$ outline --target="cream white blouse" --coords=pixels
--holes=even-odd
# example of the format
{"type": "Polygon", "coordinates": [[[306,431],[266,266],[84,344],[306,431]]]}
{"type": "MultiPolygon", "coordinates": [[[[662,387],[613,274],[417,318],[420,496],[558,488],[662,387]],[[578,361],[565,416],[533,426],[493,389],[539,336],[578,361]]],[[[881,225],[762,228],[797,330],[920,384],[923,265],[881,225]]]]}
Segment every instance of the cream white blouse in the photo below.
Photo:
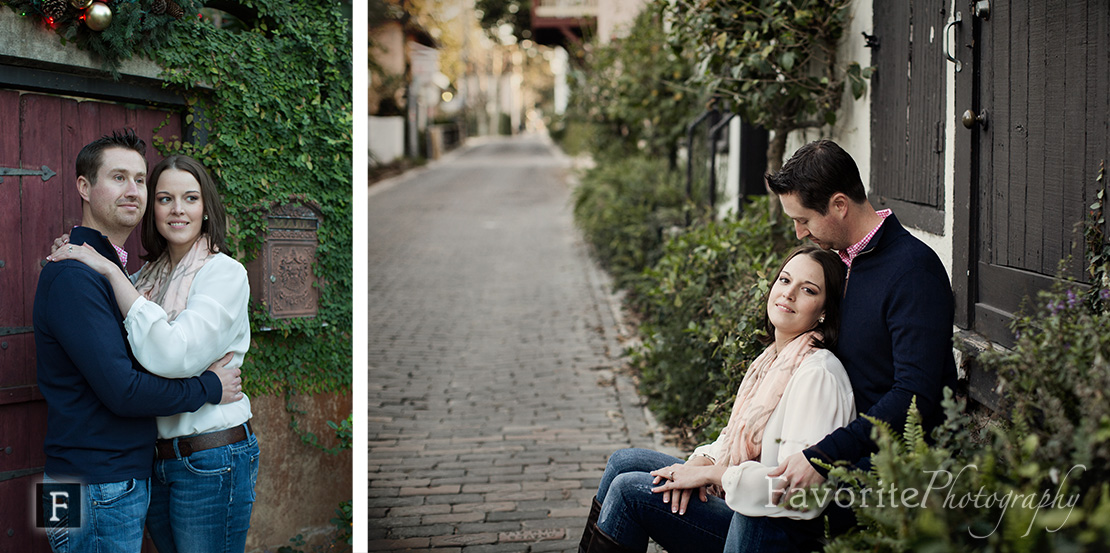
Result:
{"type": "MultiPolygon", "coordinates": [[[[200,375],[214,362],[230,351],[234,355],[227,367],[241,367],[250,343],[250,328],[248,312],[249,288],[246,271],[242,264],[221,252],[208,261],[197,274],[190,287],[186,308],[172,321],[167,321],[167,315],[161,306],[141,296],[133,303],[124,320],[130,346],[138,362],[153,374],[167,378],[186,378],[200,375]]],[[[206,404],[194,412],[156,418],[160,438],[172,438],[227,429],[244,423],[252,416],[248,397],[240,401],[224,405],[206,404]]]]}
{"type": "MultiPolygon", "coordinates": [[[[825,499],[818,508],[804,512],[786,509],[783,505],[772,505],[769,495],[772,484],[781,484],[781,479],[773,482],[766,476],[788,457],[818,442],[834,430],[847,424],[856,417],[853,390],[842,363],[831,352],[822,349],[815,352],[805,359],[788,382],[780,402],[770,417],[764,432],[761,458],[728,468],[722,477],[722,486],[728,506],[735,511],[748,516],[785,517],[795,519],[812,519],[818,517],[833,497],[831,491],[827,496],[821,495],[816,499],[825,499]]],[[[715,442],[697,447],[691,456],[700,455],[716,460],[723,454],[724,442],[718,438],[715,442]]]]}

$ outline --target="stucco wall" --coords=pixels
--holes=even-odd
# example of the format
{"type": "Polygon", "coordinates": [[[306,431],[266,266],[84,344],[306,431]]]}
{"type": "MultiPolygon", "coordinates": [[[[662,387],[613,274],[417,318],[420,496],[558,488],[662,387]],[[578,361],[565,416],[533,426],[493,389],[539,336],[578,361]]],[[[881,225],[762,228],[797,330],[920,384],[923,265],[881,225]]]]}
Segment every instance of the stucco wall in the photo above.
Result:
{"type": "MultiPolygon", "coordinates": [[[[310,545],[329,544],[335,528],[330,522],[341,502],[352,500],[352,454],[349,449],[338,455],[329,455],[318,449],[303,443],[290,427],[290,415],[285,408],[285,397],[265,396],[251,399],[253,415],[252,427],[258,436],[260,447],[260,465],[256,488],[256,499],[247,542],[247,552],[275,551],[282,546],[290,545],[289,539],[301,533],[310,545]]],[[[325,423],[329,420],[336,422],[344,420],[350,415],[352,407],[350,395],[324,394],[313,396],[295,396],[296,408],[307,413],[296,415],[301,429],[314,432],[327,447],[335,445],[334,433],[325,423]]]]}
{"type": "Polygon", "coordinates": [[[384,165],[404,156],[404,136],[405,118],[400,116],[386,117],[379,117],[371,116],[368,121],[369,133],[369,151],[373,157],[369,163],[384,165]]]}
{"type": "MultiPolygon", "coordinates": [[[[102,70],[102,62],[89,52],[76,48],[72,42],[65,45],[61,44],[60,35],[38,22],[35,18],[20,16],[7,7],[1,7],[0,12],[0,55],[8,63],[45,68],[52,66],[63,68],[68,72],[79,73],[85,70],[98,72],[102,70]]],[[[120,74],[140,77],[157,78],[161,72],[161,68],[148,59],[133,58],[122,62],[120,69],[120,74]]]]}

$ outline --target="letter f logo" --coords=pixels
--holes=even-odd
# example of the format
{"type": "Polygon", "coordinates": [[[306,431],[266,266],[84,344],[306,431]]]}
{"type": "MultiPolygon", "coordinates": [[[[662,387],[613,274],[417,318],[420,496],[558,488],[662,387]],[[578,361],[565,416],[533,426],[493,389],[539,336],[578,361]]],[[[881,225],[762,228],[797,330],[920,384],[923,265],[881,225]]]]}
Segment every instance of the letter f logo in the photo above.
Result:
{"type": "Polygon", "coordinates": [[[69,506],[68,501],[69,497],[69,493],[65,491],[50,491],[51,501],[51,513],[50,522],[57,522],[61,520],[58,517],[58,510],[61,509],[69,510],[69,506]],[[59,502],[59,498],[63,498],[65,499],[59,502]]]}

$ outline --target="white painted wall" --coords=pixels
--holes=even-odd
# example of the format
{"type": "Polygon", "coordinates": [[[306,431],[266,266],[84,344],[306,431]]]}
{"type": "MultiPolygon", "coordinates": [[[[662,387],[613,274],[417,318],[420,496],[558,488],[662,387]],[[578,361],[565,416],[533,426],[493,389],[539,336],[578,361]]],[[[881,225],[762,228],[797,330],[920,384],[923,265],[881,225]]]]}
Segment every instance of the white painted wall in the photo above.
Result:
{"type": "Polygon", "coordinates": [[[635,18],[646,4],[646,0],[603,0],[598,2],[597,33],[599,44],[607,44],[614,38],[626,36],[635,18]]]}
{"type": "Polygon", "coordinates": [[[370,116],[368,124],[369,150],[372,157],[370,163],[387,164],[403,156],[404,152],[404,138],[405,118],[401,116],[380,117],[370,116]]]}

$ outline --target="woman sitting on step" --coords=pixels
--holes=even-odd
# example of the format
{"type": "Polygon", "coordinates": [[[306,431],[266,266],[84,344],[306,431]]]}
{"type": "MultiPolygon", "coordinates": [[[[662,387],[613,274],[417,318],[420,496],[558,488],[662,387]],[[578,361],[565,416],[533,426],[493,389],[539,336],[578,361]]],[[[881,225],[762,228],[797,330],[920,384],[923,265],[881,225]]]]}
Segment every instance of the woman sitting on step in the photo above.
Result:
{"type": "Polygon", "coordinates": [[[617,450],[607,462],[579,548],[580,553],[645,552],[650,538],[672,553],[756,550],[765,545],[777,550],[806,550],[818,548],[823,535],[822,507],[806,511],[788,510],[782,496],[783,482],[772,475],[779,463],[851,421],[855,415],[854,397],[845,369],[828,348],[835,346],[839,324],[839,304],[844,292],[845,266],[836,254],[808,244],[794,250],[780,268],[766,299],[767,348],[749,367],[741,383],[727,426],[714,443],[697,447],[687,461],[646,449],[617,450]],[[775,537],[745,532],[744,522],[746,516],[774,517],[779,531],[775,537]]]}

